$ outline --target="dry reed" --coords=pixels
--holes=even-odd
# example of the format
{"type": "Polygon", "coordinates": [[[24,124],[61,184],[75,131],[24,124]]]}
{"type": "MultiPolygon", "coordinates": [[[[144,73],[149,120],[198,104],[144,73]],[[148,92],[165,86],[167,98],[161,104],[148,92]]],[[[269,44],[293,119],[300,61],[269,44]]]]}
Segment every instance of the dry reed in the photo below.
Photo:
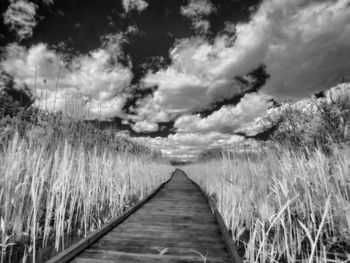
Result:
{"type": "Polygon", "coordinates": [[[247,262],[350,262],[350,148],[339,150],[330,158],[318,150],[308,157],[287,151],[282,154],[270,151],[255,160],[246,159],[236,160],[225,154],[222,160],[214,160],[185,167],[185,171],[196,181],[215,199],[228,227],[232,232],[232,236],[247,262]]]}
{"type": "Polygon", "coordinates": [[[68,142],[64,142],[55,149],[49,149],[43,145],[30,141],[22,139],[16,134],[0,153],[0,205],[2,258],[4,262],[5,246],[9,247],[15,242],[25,245],[24,259],[30,253],[30,261],[39,262],[35,252],[53,243],[57,251],[68,246],[65,242],[70,235],[81,237],[96,229],[112,218],[121,214],[126,207],[149,193],[168,178],[172,169],[169,165],[152,159],[146,155],[137,155],[96,149],[88,151],[83,147],[73,147],[68,142]]]}

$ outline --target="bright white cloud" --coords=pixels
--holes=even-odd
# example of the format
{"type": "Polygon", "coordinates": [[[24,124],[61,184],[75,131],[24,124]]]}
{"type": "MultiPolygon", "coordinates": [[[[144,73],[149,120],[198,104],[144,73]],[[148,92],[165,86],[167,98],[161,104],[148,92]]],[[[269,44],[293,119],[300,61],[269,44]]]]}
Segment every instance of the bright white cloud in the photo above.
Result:
{"type": "Polygon", "coordinates": [[[73,87],[77,87],[84,94],[99,100],[110,100],[130,84],[132,74],[128,68],[126,68],[120,64],[116,64],[112,66],[108,64],[112,56],[105,50],[101,49],[91,52],[89,56],[81,56],[76,58],[74,62],[74,71],[68,75],[69,82],[73,87]]]}
{"type": "MultiPolygon", "coordinates": [[[[235,76],[245,75],[261,64],[266,64],[266,70],[271,76],[263,89],[263,93],[279,98],[290,97],[298,98],[307,96],[317,91],[326,89],[337,83],[341,77],[350,78],[350,61],[347,56],[350,52],[348,41],[350,37],[350,6],[348,0],[324,1],[290,0],[285,1],[265,0],[252,16],[249,22],[236,25],[234,30],[232,24],[228,24],[226,32],[222,32],[211,43],[199,37],[195,37],[179,41],[170,52],[172,62],[169,67],[147,75],[144,79],[145,86],[159,86],[151,101],[153,107],[168,114],[169,118],[181,114],[190,113],[197,109],[205,108],[213,102],[244,93],[241,87],[234,80],[235,76]]],[[[266,124],[260,114],[265,113],[268,105],[265,99],[261,100],[247,96],[236,106],[226,106],[206,118],[201,118],[197,115],[186,115],[177,119],[175,126],[179,133],[161,141],[164,153],[170,156],[181,156],[190,153],[193,157],[202,150],[210,148],[217,142],[221,145],[228,145],[227,138],[216,137],[209,145],[205,140],[218,130],[245,131],[252,135],[262,131],[266,124]]],[[[268,111],[274,114],[273,110],[268,111]]]]}
{"type": "Polygon", "coordinates": [[[122,109],[126,101],[126,97],[124,96],[117,96],[119,97],[115,97],[108,100],[91,100],[91,102],[86,104],[86,109],[87,107],[88,111],[92,116],[91,118],[105,119],[112,118],[116,116],[122,116],[122,109]]]}
{"type": "MultiPolygon", "coordinates": [[[[230,57],[229,48],[225,48],[227,38],[224,36],[217,38],[213,45],[199,37],[192,38],[180,41],[171,52],[172,65],[166,69],[163,69],[155,73],[151,73],[147,74],[143,81],[145,86],[153,86],[157,84],[158,88],[154,95],[152,104],[156,105],[165,112],[171,114],[188,113],[195,110],[207,108],[211,103],[235,96],[243,93],[246,87],[238,84],[234,78],[236,76],[229,74],[223,75],[222,70],[220,70],[230,57]]],[[[236,68],[237,76],[248,72],[252,65],[243,65],[242,68],[236,68]]],[[[236,58],[237,62],[240,59],[236,58]]]]}
{"type": "Polygon", "coordinates": [[[182,15],[187,17],[191,19],[192,21],[192,26],[195,31],[199,34],[204,34],[204,35],[208,33],[210,28],[210,24],[208,20],[204,19],[204,17],[208,16],[211,14],[216,12],[216,8],[213,5],[209,0],[189,0],[187,5],[181,7],[180,12],[182,15]]]}
{"type": "Polygon", "coordinates": [[[35,103],[36,106],[45,110],[51,111],[55,111],[60,110],[65,114],[71,117],[75,117],[79,119],[107,119],[112,118],[116,116],[122,116],[122,108],[125,104],[126,98],[125,96],[116,97],[109,100],[97,100],[83,94],[67,89],[58,89],[57,92],[53,90],[48,89],[46,90],[40,90],[38,95],[39,99],[35,103]]]}
{"type": "Polygon", "coordinates": [[[113,59],[117,61],[120,57],[124,56],[124,52],[123,49],[122,44],[126,43],[127,41],[125,34],[129,32],[127,31],[128,32],[124,33],[118,32],[120,33],[110,34],[104,35],[100,38],[102,43],[102,47],[113,59]]]}
{"type": "Polygon", "coordinates": [[[246,94],[241,100],[239,104],[235,106],[225,106],[209,115],[209,117],[201,118],[199,114],[195,115],[184,115],[176,120],[174,126],[178,130],[176,131],[184,133],[193,132],[202,133],[214,131],[220,131],[226,133],[232,133],[243,126],[252,122],[266,111],[270,105],[269,98],[268,96],[260,94],[246,94]]]}
{"type": "Polygon", "coordinates": [[[132,78],[132,74],[130,70],[117,63],[110,64],[112,56],[106,49],[100,49],[90,52],[90,54],[78,56],[74,58],[71,64],[66,64],[60,54],[48,49],[45,44],[38,44],[33,46],[27,50],[23,47],[16,44],[12,44],[6,47],[6,54],[5,58],[0,64],[6,72],[14,76],[15,82],[19,85],[27,84],[33,92],[38,101],[37,102],[38,106],[52,110],[55,104],[55,110],[61,110],[66,100],[67,94],[80,94],[81,97],[85,97],[90,104],[89,109],[93,115],[107,118],[119,115],[126,99],[125,95],[122,95],[122,91],[129,85],[132,78]],[[58,87],[56,92],[56,84],[59,71],[60,73],[58,87]]]}
{"type": "Polygon", "coordinates": [[[31,37],[33,32],[33,28],[37,25],[36,15],[37,5],[29,1],[23,0],[11,0],[9,7],[3,15],[3,20],[6,25],[8,25],[11,30],[16,32],[17,36],[21,40],[25,38],[31,37]]]}
{"type": "Polygon", "coordinates": [[[144,121],[139,121],[135,123],[132,127],[133,130],[137,132],[154,132],[158,131],[159,127],[157,123],[146,121],[148,120],[142,120],[144,121]]]}
{"type": "Polygon", "coordinates": [[[213,5],[209,0],[189,0],[187,5],[181,7],[180,12],[183,15],[190,18],[195,17],[207,16],[215,12],[216,12],[216,8],[213,5]]]}
{"type": "Polygon", "coordinates": [[[166,138],[156,137],[158,138],[143,137],[135,138],[135,140],[139,141],[148,146],[156,149],[160,149],[164,156],[171,158],[178,158],[184,160],[192,160],[196,159],[199,154],[204,150],[216,148],[221,147],[229,147],[243,141],[244,139],[243,137],[235,135],[224,134],[217,132],[210,132],[205,134],[191,133],[179,133],[172,135],[170,135],[166,138]]]}
{"type": "Polygon", "coordinates": [[[153,122],[165,122],[171,119],[170,115],[161,109],[159,105],[155,104],[153,104],[153,96],[149,96],[137,102],[136,115],[132,117],[139,119],[148,119],[152,121],[153,122]]]}
{"type": "Polygon", "coordinates": [[[142,0],[122,0],[123,6],[126,13],[130,12],[131,10],[135,10],[139,12],[141,12],[147,8],[148,7],[148,3],[146,1],[142,0]]]}
{"type": "Polygon", "coordinates": [[[350,36],[350,6],[348,0],[326,1],[286,0],[288,1],[265,0],[252,16],[250,22],[237,25],[235,39],[233,45],[227,45],[232,36],[224,34],[219,34],[212,43],[198,37],[182,40],[177,43],[170,53],[172,64],[167,68],[154,73],[147,74],[143,81],[146,86],[159,86],[153,97],[153,103],[167,113],[188,113],[194,110],[207,107],[210,103],[228,98],[242,93],[241,87],[234,82],[234,77],[246,74],[261,64],[265,64],[267,71],[271,76],[264,89],[267,94],[279,97],[285,97],[290,96],[301,97],[334,85],[342,76],[350,78],[350,61],[345,54],[350,54],[350,47],[348,43],[350,36]]]}

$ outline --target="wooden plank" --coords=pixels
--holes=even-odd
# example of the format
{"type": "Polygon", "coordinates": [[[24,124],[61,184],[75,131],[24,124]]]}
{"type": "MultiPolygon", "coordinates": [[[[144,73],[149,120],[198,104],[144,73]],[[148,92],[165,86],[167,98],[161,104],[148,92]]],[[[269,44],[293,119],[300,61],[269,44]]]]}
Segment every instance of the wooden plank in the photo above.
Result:
{"type": "Polygon", "coordinates": [[[213,211],[217,222],[219,226],[228,251],[234,263],[243,263],[243,262],[237,251],[235,247],[235,245],[230,235],[222,217],[216,205],[213,201],[208,195],[197,183],[192,180],[186,175],[189,180],[195,185],[207,200],[209,203],[213,211]]]}
{"type": "Polygon", "coordinates": [[[203,229],[182,228],[160,227],[155,226],[151,227],[148,227],[137,225],[134,227],[130,227],[129,225],[123,226],[121,224],[121,226],[114,229],[110,232],[117,233],[146,233],[153,234],[158,232],[175,233],[181,233],[188,234],[186,233],[201,235],[218,235],[221,233],[219,228],[210,229],[207,234],[203,229]]]}
{"type": "Polygon", "coordinates": [[[119,240],[119,241],[114,240],[109,240],[101,239],[93,244],[94,248],[97,246],[101,248],[106,247],[114,247],[116,250],[120,248],[127,247],[131,248],[144,246],[147,247],[175,247],[191,249],[195,249],[197,248],[205,250],[208,249],[222,249],[227,250],[224,242],[204,242],[198,243],[182,241],[181,242],[170,240],[163,241],[156,240],[152,240],[152,243],[148,240],[140,239],[119,240]],[[146,240],[150,243],[145,243],[146,240]]]}
{"type": "Polygon", "coordinates": [[[169,213],[167,212],[174,213],[184,213],[182,212],[191,213],[210,214],[212,214],[209,208],[209,207],[204,206],[192,207],[192,208],[189,206],[182,206],[174,207],[168,206],[167,208],[159,206],[151,207],[153,206],[147,206],[145,210],[147,209],[147,211],[161,213],[169,213]]]}
{"type": "MultiPolygon", "coordinates": [[[[180,222],[185,222],[183,221],[202,223],[215,223],[215,217],[211,217],[209,218],[205,216],[197,216],[199,217],[188,215],[170,215],[160,214],[158,215],[157,216],[157,221],[160,222],[175,222],[173,223],[180,222]]],[[[155,220],[155,217],[150,214],[145,214],[139,215],[135,214],[129,217],[130,222],[138,222],[140,221],[145,222],[151,222],[155,220]]]]}
{"type": "Polygon", "coordinates": [[[107,250],[124,252],[137,253],[143,253],[141,254],[150,253],[154,253],[167,248],[167,254],[172,255],[192,255],[196,253],[192,250],[195,250],[204,255],[213,256],[221,254],[227,254],[227,250],[225,246],[216,247],[210,246],[202,246],[202,247],[198,245],[190,247],[168,246],[169,247],[163,246],[154,246],[142,244],[141,245],[137,244],[133,244],[133,246],[122,244],[118,244],[118,247],[114,244],[103,243],[103,244],[94,243],[90,248],[100,249],[107,250]]]}
{"type": "Polygon", "coordinates": [[[184,197],[173,199],[175,198],[169,197],[163,197],[157,196],[156,202],[158,198],[162,201],[162,202],[172,204],[191,204],[195,203],[196,204],[200,204],[204,205],[206,204],[206,200],[202,197],[194,198],[183,196],[184,197]]]}
{"type": "Polygon", "coordinates": [[[210,209],[204,209],[197,211],[188,211],[184,209],[182,210],[169,210],[162,208],[164,209],[155,209],[143,210],[142,212],[138,213],[138,216],[156,216],[154,217],[163,216],[168,216],[173,217],[171,216],[188,217],[195,217],[199,218],[206,217],[214,217],[214,215],[208,211],[210,209]]]}
{"type": "Polygon", "coordinates": [[[174,172],[171,177],[167,181],[162,184],[148,196],[139,201],[136,205],[129,209],[122,215],[112,220],[108,223],[104,225],[99,229],[93,232],[83,239],[64,250],[60,253],[48,261],[48,263],[60,263],[67,262],[83,251],[85,249],[103,236],[116,226],[124,221],[144,204],[148,201],[155,195],[156,195],[163,186],[171,180],[174,174],[174,172]]]}
{"type": "MultiPolygon", "coordinates": [[[[199,254],[195,254],[191,256],[169,255],[159,255],[159,253],[150,254],[130,253],[116,251],[102,250],[90,249],[85,250],[78,258],[84,259],[113,260],[116,262],[122,262],[125,260],[129,260],[125,262],[199,262],[203,263],[203,258],[199,254]]],[[[228,262],[228,258],[222,258],[224,257],[217,258],[213,257],[211,258],[207,258],[207,262],[220,263],[228,262]]]]}
{"type": "Polygon", "coordinates": [[[182,237],[180,236],[175,236],[173,237],[169,235],[156,236],[158,235],[150,236],[145,236],[119,235],[110,233],[99,240],[103,241],[118,242],[118,241],[123,242],[130,242],[131,246],[135,240],[142,242],[145,244],[153,244],[157,245],[166,244],[183,243],[202,244],[206,244],[210,245],[218,241],[222,241],[222,237],[202,236],[191,236],[193,237],[187,236],[182,237]]]}
{"type": "MultiPolygon", "coordinates": [[[[210,231],[215,231],[220,230],[217,224],[199,224],[188,222],[177,223],[159,222],[154,222],[154,221],[149,223],[143,222],[126,222],[121,225],[120,226],[127,228],[134,228],[136,227],[146,229],[151,228],[158,228],[162,229],[166,228],[177,229],[181,230],[182,229],[187,230],[191,229],[201,231],[205,230],[210,231]]],[[[120,228],[119,226],[117,227],[120,228]]]]}
{"type": "MultiPolygon", "coordinates": [[[[102,263],[115,262],[142,263],[161,262],[205,262],[194,250],[208,257],[206,262],[243,262],[233,260],[232,253],[225,238],[220,221],[213,205],[201,188],[188,178],[183,171],[177,169],[169,180],[160,187],[156,193],[143,204],[141,209],[135,210],[120,222],[102,234],[98,238],[88,242],[76,252],[72,262],[102,263]],[[160,257],[158,249],[167,249],[166,255],[160,257]]],[[[48,261],[51,262],[67,262],[66,261],[48,261]]]]}
{"type": "Polygon", "coordinates": [[[152,199],[152,203],[148,203],[144,206],[150,208],[156,206],[161,206],[166,205],[170,208],[168,209],[177,209],[175,208],[184,209],[182,208],[191,209],[202,209],[204,206],[206,209],[211,207],[209,205],[208,203],[203,204],[201,203],[188,203],[188,202],[180,204],[181,203],[168,202],[157,200],[152,199]]]}

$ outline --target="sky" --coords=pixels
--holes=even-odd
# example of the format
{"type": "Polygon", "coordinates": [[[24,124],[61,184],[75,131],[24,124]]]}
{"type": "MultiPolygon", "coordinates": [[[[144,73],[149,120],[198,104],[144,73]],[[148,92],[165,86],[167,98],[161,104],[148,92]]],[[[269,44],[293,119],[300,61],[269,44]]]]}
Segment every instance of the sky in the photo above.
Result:
{"type": "Polygon", "coordinates": [[[160,150],[168,157],[189,160],[195,158],[202,150],[230,147],[238,143],[250,143],[243,135],[255,135],[264,131],[258,125],[263,115],[273,107],[286,99],[299,100],[350,79],[350,0],[119,0],[99,0],[0,0],[0,10],[2,17],[0,24],[0,70],[12,76],[17,86],[28,85],[36,98],[36,106],[51,111],[59,111],[72,101],[77,102],[88,118],[118,123],[120,133],[160,150]]]}

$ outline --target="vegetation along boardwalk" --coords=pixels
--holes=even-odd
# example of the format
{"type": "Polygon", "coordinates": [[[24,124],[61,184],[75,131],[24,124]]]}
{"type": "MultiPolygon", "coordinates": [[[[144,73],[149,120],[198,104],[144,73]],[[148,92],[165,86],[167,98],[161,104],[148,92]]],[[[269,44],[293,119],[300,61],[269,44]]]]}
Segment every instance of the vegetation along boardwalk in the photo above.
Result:
{"type": "Polygon", "coordinates": [[[111,226],[96,232],[102,233],[93,233],[78,244],[71,247],[54,258],[50,262],[90,262],[174,262],[242,262],[235,249],[221,218],[216,209],[202,190],[185,175],[183,171],[177,169],[168,183],[164,184],[152,197],[142,201],[136,208],[122,216],[114,225],[118,226],[111,226]]]}

